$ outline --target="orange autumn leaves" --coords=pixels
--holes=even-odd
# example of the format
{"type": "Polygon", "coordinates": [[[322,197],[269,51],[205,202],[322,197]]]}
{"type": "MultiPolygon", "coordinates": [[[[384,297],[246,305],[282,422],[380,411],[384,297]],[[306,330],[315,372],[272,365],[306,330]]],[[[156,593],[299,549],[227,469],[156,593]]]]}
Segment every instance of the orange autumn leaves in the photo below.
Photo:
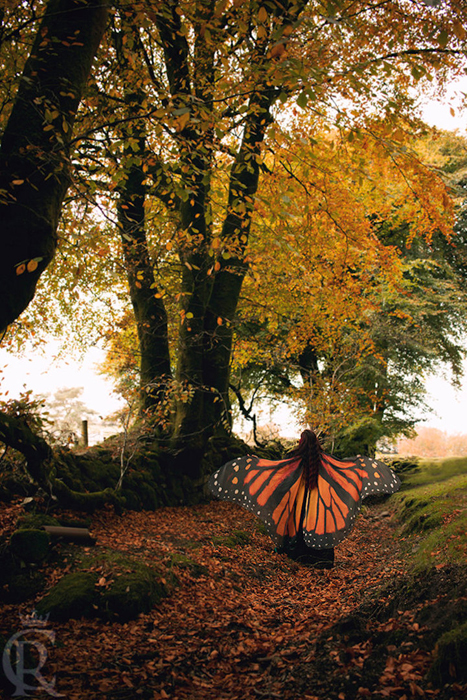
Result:
{"type": "MultiPolygon", "coordinates": [[[[330,434],[346,428],[351,417],[363,420],[361,387],[350,384],[348,367],[357,369],[369,360],[385,364],[376,347],[373,333],[375,317],[384,309],[396,318],[406,318],[407,308],[404,302],[411,291],[407,275],[407,263],[401,248],[387,244],[378,235],[382,226],[391,229],[406,226],[405,248],[409,249],[414,239],[429,241],[435,230],[447,237],[452,236],[453,206],[448,189],[437,172],[416,155],[416,140],[407,138],[404,144],[402,129],[375,120],[352,133],[329,129],[323,120],[310,116],[307,123],[296,120],[281,131],[275,126],[265,160],[269,173],[263,178],[257,199],[250,247],[246,256],[251,270],[244,283],[239,315],[250,323],[253,319],[262,332],[250,337],[237,333],[234,349],[234,369],[240,373],[253,363],[268,367],[278,367],[293,380],[287,392],[301,419],[330,434]],[[315,371],[308,381],[293,381],[300,371],[299,357],[310,348],[318,359],[325,363],[328,370],[325,374],[315,371]]],[[[368,396],[368,406],[377,405],[377,398],[368,396]]]]}

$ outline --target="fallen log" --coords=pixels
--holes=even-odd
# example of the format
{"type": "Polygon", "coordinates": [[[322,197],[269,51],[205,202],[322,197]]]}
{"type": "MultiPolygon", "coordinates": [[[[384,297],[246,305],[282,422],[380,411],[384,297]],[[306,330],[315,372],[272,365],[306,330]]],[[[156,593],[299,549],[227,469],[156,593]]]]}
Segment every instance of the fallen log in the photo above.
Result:
{"type": "Polygon", "coordinates": [[[63,539],[85,545],[96,545],[96,539],[92,536],[87,528],[59,526],[51,526],[43,525],[43,529],[49,534],[51,538],[63,538],[63,539]]]}

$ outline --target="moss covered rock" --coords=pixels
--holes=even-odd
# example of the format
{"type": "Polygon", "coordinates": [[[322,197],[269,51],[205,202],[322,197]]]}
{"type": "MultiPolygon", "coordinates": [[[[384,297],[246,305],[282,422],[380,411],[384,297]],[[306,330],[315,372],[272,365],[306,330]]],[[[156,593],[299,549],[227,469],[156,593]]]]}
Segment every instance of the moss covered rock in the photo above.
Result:
{"type": "Polygon", "coordinates": [[[33,529],[40,530],[44,526],[59,526],[61,523],[55,518],[49,515],[42,513],[32,513],[19,517],[16,526],[18,530],[21,529],[33,529]]]}
{"type": "Polygon", "coordinates": [[[442,686],[447,683],[467,681],[467,621],[463,624],[458,626],[442,635],[438,640],[436,645],[434,662],[428,674],[428,678],[437,686],[442,686]]]}
{"type": "Polygon", "coordinates": [[[47,556],[49,549],[50,539],[48,533],[43,530],[37,529],[26,529],[17,530],[11,535],[10,542],[10,549],[13,555],[25,562],[30,563],[37,563],[43,561],[47,556]]]}
{"type": "Polygon", "coordinates": [[[44,588],[45,582],[43,573],[40,569],[24,566],[23,562],[16,559],[8,552],[0,556],[0,601],[8,603],[20,603],[37,594],[44,588]]]}
{"type": "Polygon", "coordinates": [[[98,592],[96,586],[98,575],[93,572],[74,572],[64,576],[35,607],[40,615],[49,614],[51,620],[64,621],[70,618],[91,617],[97,613],[98,592]]]}
{"type": "Polygon", "coordinates": [[[243,456],[252,452],[253,448],[240,439],[233,436],[224,435],[226,436],[218,436],[210,438],[207,445],[203,459],[203,473],[210,474],[215,471],[226,462],[237,457],[243,456]]]}
{"type": "Polygon", "coordinates": [[[107,620],[127,621],[149,611],[163,599],[169,595],[176,581],[175,575],[161,571],[135,559],[110,551],[100,551],[94,555],[85,558],[82,563],[86,562],[87,567],[99,565],[99,573],[92,571],[79,571],[65,575],[36,606],[41,614],[49,613],[52,620],[64,621],[70,618],[97,617],[107,620]]]}
{"type": "Polygon", "coordinates": [[[141,613],[147,613],[164,598],[169,595],[169,587],[165,578],[160,577],[151,567],[138,566],[135,571],[119,574],[110,582],[109,586],[102,590],[98,604],[99,610],[99,616],[108,619],[117,619],[122,622],[135,618],[141,613]]]}

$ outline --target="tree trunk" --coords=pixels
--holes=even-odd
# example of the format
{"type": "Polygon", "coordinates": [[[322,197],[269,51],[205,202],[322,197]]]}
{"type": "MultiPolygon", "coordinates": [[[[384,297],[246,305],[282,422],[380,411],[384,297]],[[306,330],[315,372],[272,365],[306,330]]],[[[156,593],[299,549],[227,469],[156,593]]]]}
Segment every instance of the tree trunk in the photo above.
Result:
{"type": "MultiPolygon", "coordinates": [[[[169,116],[168,126],[178,151],[175,191],[179,194],[180,229],[178,237],[182,276],[180,319],[176,377],[181,389],[176,408],[172,445],[178,457],[179,472],[195,482],[201,481],[201,463],[208,439],[213,435],[230,432],[229,380],[234,320],[243,280],[248,267],[245,258],[260,170],[260,153],[266,130],[272,119],[270,108],[284,86],[277,87],[275,80],[276,66],[269,42],[275,42],[276,23],[269,24],[270,37],[258,36],[252,55],[256,78],[248,84],[249,104],[240,121],[243,137],[229,174],[229,190],[226,216],[219,235],[222,247],[229,251],[230,257],[219,255],[219,245],[213,246],[213,231],[211,221],[211,181],[215,150],[214,127],[221,114],[214,105],[214,93],[216,89],[216,44],[211,38],[216,30],[221,36],[225,28],[215,0],[200,0],[194,10],[193,35],[189,41],[182,25],[179,0],[169,0],[157,6],[154,17],[163,51],[170,98],[162,90],[160,96],[169,116]]],[[[297,3],[273,4],[272,15],[286,26],[295,21],[306,0],[297,3]]]]}
{"type": "Polygon", "coordinates": [[[201,457],[208,439],[215,434],[230,431],[229,379],[234,321],[243,280],[248,267],[245,258],[260,170],[260,153],[266,130],[272,119],[270,108],[284,86],[278,86],[275,79],[276,68],[270,43],[279,24],[289,25],[294,22],[305,5],[305,0],[294,3],[271,3],[269,10],[277,23],[270,25],[271,36],[258,35],[251,58],[256,69],[255,80],[249,87],[251,91],[248,107],[241,122],[243,133],[242,141],[230,171],[227,211],[220,236],[221,243],[230,253],[230,257],[212,258],[210,215],[210,183],[214,142],[208,128],[203,134],[196,125],[215,121],[217,113],[213,111],[215,83],[215,46],[204,29],[213,20],[212,29],[220,29],[213,0],[199,2],[199,25],[195,27],[193,48],[192,52],[180,25],[177,0],[169,0],[160,11],[157,20],[173,102],[180,112],[188,112],[189,119],[178,135],[181,171],[186,173],[186,186],[190,194],[182,210],[182,227],[186,235],[186,248],[181,250],[181,259],[184,266],[181,319],[177,377],[191,389],[191,400],[178,402],[173,443],[185,455],[181,460],[191,476],[200,474],[201,457]]]}
{"type": "Polygon", "coordinates": [[[0,331],[4,329],[17,318],[33,298],[38,279],[54,255],[57,241],[56,232],[63,200],[70,181],[69,148],[75,116],[85,88],[92,64],[106,26],[108,2],[100,0],[50,0],[22,76],[13,108],[2,139],[0,153],[0,300],[0,331]]]}
{"type": "Polygon", "coordinates": [[[205,326],[205,314],[212,286],[212,278],[207,274],[213,262],[209,253],[212,231],[209,217],[213,140],[213,125],[208,117],[212,112],[212,95],[214,87],[214,43],[207,40],[202,29],[213,17],[216,3],[212,0],[205,0],[199,4],[199,14],[193,48],[193,71],[190,75],[190,48],[182,30],[177,0],[170,0],[160,8],[157,23],[164,52],[166,69],[174,108],[187,119],[179,128],[177,136],[182,195],[179,206],[181,231],[179,253],[182,269],[182,286],[176,378],[181,385],[182,395],[186,398],[185,388],[190,394],[189,402],[184,397],[177,401],[172,446],[181,453],[180,469],[191,477],[199,476],[199,465],[207,439],[212,433],[211,426],[204,421],[205,393],[210,391],[204,380],[205,326]]]}
{"type": "MultiPolygon", "coordinates": [[[[175,436],[178,442],[188,444],[198,452],[202,452],[208,438],[213,435],[229,432],[231,427],[229,393],[230,365],[235,314],[244,277],[248,268],[244,256],[249,236],[254,199],[259,183],[259,162],[261,146],[266,130],[272,119],[269,109],[274,100],[273,90],[264,89],[262,93],[254,94],[250,102],[250,116],[246,125],[242,143],[231,171],[227,215],[223,225],[221,239],[228,245],[234,244],[237,253],[225,260],[222,256],[218,260],[219,269],[211,282],[201,261],[197,261],[199,268],[184,287],[185,294],[190,301],[189,309],[198,316],[200,327],[195,330],[194,338],[197,344],[187,342],[188,326],[181,336],[183,340],[179,348],[179,372],[182,367],[182,377],[197,388],[190,402],[179,406],[175,436]],[[198,288],[202,290],[197,299],[198,308],[194,307],[193,282],[200,277],[198,288]],[[196,373],[191,365],[196,360],[196,373]],[[210,296],[205,300],[206,291],[210,296]]],[[[191,458],[191,469],[196,468],[191,458]]]]}
{"type": "Polygon", "coordinates": [[[126,150],[122,165],[126,176],[123,186],[120,187],[118,207],[118,219],[131,300],[137,326],[140,356],[140,382],[143,409],[154,407],[163,397],[165,385],[171,373],[168,339],[167,316],[163,301],[157,295],[153,269],[149,254],[145,226],[145,206],[146,189],[144,182],[147,176],[142,167],[146,153],[145,127],[143,121],[137,121],[132,126],[132,142],[136,137],[139,147],[136,152],[133,148],[126,150]]]}

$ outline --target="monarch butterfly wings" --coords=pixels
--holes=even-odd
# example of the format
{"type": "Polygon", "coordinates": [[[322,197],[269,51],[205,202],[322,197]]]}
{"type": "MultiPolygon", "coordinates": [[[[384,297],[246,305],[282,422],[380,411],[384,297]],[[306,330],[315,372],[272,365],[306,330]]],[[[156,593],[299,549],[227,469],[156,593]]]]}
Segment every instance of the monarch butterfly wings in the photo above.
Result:
{"type": "Polygon", "coordinates": [[[364,498],[372,494],[381,493],[394,493],[400,486],[400,481],[390,468],[382,462],[365,457],[359,456],[353,459],[340,460],[322,453],[317,487],[308,493],[303,523],[304,539],[307,545],[316,548],[328,548],[333,547],[344,539],[352,529],[364,498]]]}
{"type": "Polygon", "coordinates": [[[392,494],[399,490],[401,482],[397,476],[384,462],[367,457],[359,456],[355,460],[361,469],[366,472],[363,483],[362,498],[375,494],[382,493],[392,494]]]}
{"type": "Polygon", "coordinates": [[[277,461],[272,461],[249,455],[229,461],[209,478],[209,487],[213,495],[221,499],[236,502],[251,511],[263,521],[270,536],[276,541],[284,535],[295,536],[300,526],[300,517],[305,491],[305,485],[299,458],[277,461]]]}
{"type": "Polygon", "coordinates": [[[247,456],[230,461],[211,476],[209,486],[212,493],[219,498],[235,502],[250,510],[263,521],[271,537],[277,541],[286,535],[292,540],[302,531],[306,545],[317,549],[334,547],[348,535],[353,526],[363,498],[375,493],[392,493],[398,490],[401,482],[384,463],[360,456],[350,460],[339,460],[322,452],[316,488],[309,490],[299,458],[277,461],[264,460],[255,456],[247,456]]]}

